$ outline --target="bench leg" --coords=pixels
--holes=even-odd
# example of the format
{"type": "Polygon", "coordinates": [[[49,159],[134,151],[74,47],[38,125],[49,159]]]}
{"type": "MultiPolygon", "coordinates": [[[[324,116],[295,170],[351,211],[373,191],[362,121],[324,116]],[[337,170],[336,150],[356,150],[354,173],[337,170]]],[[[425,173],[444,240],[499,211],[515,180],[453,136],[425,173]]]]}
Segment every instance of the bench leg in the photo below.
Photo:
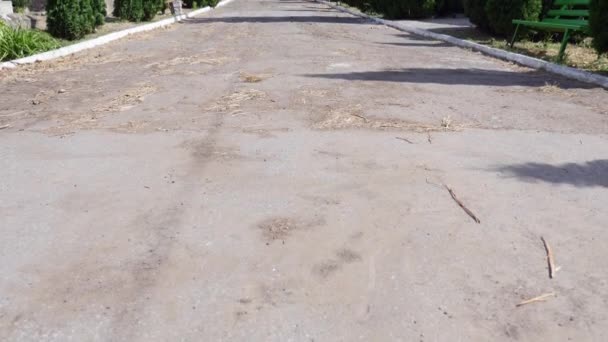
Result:
{"type": "Polygon", "coordinates": [[[510,43],[510,47],[513,48],[515,41],[516,40],[520,25],[521,24],[517,24],[514,34],[510,43]]]}
{"type": "Polygon", "coordinates": [[[564,33],[563,39],[561,44],[558,56],[558,60],[560,63],[563,59],[565,51],[570,35],[570,32],[567,28],[564,33]]]}

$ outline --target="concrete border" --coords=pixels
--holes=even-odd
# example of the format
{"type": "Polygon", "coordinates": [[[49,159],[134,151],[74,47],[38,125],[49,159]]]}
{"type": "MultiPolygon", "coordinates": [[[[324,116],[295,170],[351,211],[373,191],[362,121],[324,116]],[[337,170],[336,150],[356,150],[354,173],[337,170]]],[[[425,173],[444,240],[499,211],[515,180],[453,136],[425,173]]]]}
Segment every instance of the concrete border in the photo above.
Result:
{"type": "Polygon", "coordinates": [[[370,20],[378,24],[384,25],[401,31],[414,34],[435,40],[443,41],[459,47],[465,48],[480,52],[486,55],[500,59],[516,63],[533,69],[544,70],[548,72],[576,80],[601,86],[608,89],[608,77],[603,76],[574,68],[560,65],[535,58],[503,50],[456,38],[448,35],[436,33],[406,25],[406,24],[375,18],[357,11],[351,10],[324,0],[312,0],[326,5],[338,10],[352,15],[370,20]]]}
{"type": "MultiPolygon", "coordinates": [[[[0,63],[0,69],[7,68],[14,68],[19,65],[24,64],[29,64],[37,62],[50,60],[66,56],[85,50],[100,46],[127,36],[133,34],[151,30],[167,26],[183,20],[189,18],[211,11],[211,7],[204,7],[185,14],[142,25],[111,33],[92,39],[53,50],[30,56],[14,60],[0,63]]],[[[235,0],[224,0],[218,3],[216,7],[222,7],[235,0]]]]}

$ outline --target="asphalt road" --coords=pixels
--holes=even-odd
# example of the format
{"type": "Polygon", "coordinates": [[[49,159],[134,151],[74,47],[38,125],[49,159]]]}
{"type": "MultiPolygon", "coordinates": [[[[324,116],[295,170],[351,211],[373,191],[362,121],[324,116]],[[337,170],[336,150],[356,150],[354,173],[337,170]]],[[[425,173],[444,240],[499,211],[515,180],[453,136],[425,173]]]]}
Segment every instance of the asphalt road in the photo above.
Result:
{"type": "Polygon", "coordinates": [[[0,127],[0,172],[0,341],[604,341],[608,339],[608,229],[608,93],[604,90],[499,61],[466,50],[370,24],[313,2],[290,0],[238,0],[212,13],[168,28],[134,36],[75,56],[0,73],[0,127]],[[542,236],[552,245],[557,273],[550,280],[542,236]],[[479,225],[457,204],[445,187],[449,186],[464,206],[480,219],[479,225]],[[519,302],[547,293],[555,294],[544,301],[516,307],[519,302]]]}

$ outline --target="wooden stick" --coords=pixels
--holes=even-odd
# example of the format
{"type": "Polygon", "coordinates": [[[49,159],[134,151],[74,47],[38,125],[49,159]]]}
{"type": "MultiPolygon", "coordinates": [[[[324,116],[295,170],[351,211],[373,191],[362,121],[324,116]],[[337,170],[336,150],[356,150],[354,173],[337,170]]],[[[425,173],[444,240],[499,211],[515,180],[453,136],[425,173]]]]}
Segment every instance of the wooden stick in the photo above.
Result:
{"type": "Polygon", "coordinates": [[[448,191],[455,202],[472,218],[475,222],[479,224],[480,222],[479,218],[477,218],[475,214],[464,205],[457,197],[454,192],[451,188],[444,184],[445,187],[448,191]]]}
{"type": "Polygon", "coordinates": [[[553,292],[549,293],[546,293],[536,297],[523,301],[517,304],[516,307],[518,307],[532,303],[536,302],[545,301],[549,298],[554,296],[557,295],[553,292]]]}
{"type": "Polygon", "coordinates": [[[410,144],[414,144],[413,142],[406,138],[400,137],[396,137],[396,139],[402,140],[408,142],[410,144]]]}
{"type": "Polygon", "coordinates": [[[3,129],[11,127],[11,125],[7,124],[6,125],[0,126],[0,130],[3,129]]]}
{"type": "Polygon", "coordinates": [[[554,278],[556,269],[554,261],[554,257],[553,252],[551,247],[545,239],[544,237],[540,237],[544,245],[546,251],[547,257],[548,268],[549,272],[549,276],[551,279],[554,278]]]}

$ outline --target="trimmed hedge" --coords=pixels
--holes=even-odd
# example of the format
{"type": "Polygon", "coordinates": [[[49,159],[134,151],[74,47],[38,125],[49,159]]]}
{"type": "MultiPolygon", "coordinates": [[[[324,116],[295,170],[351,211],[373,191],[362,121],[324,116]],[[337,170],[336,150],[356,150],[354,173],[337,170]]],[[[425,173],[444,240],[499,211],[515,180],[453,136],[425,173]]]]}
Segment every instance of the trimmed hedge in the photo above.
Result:
{"type": "Polygon", "coordinates": [[[91,0],[49,0],[46,7],[47,11],[47,31],[53,36],[70,40],[80,39],[86,34],[93,32],[96,26],[96,16],[91,4],[91,0]]]}
{"type": "Polygon", "coordinates": [[[513,33],[514,27],[511,20],[515,19],[538,20],[540,16],[543,5],[547,6],[547,0],[465,0],[464,5],[466,14],[472,23],[482,30],[507,37],[513,33]]]}
{"type": "Polygon", "coordinates": [[[116,17],[133,22],[148,21],[152,20],[159,12],[165,8],[164,0],[114,0],[114,8],[113,15],[116,17]]]}
{"type": "Polygon", "coordinates": [[[373,2],[373,8],[382,13],[389,19],[422,18],[431,16],[435,13],[436,5],[436,0],[377,0],[373,2]]]}
{"type": "Polygon", "coordinates": [[[464,7],[465,15],[470,18],[471,23],[475,24],[478,28],[484,30],[488,31],[490,27],[488,17],[485,10],[487,0],[464,0],[464,7]]]}
{"type": "Polygon", "coordinates": [[[464,7],[463,0],[436,0],[436,11],[439,15],[443,15],[451,13],[461,13],[464,11],[464,7]]]}
{"type": "Polygon", "coordinates": [[[12,0],[12,5],[15,11],[16,12],[20,12],[26,8],[28,8],[30,4],[30,0],[12,0]]]}
{"type": "Polygon", "coordinates": [[[106,15],[107,15],[106,9],[106,5],[104,0],[92,0],[92,3],[91,3],[95,18],[95,24],[96,26],[100,26],[104,24],[106,15]]]}
{"type": "MultiPolygon", "coordinates": [[[[208,6],[212,8],[216,6],[219,1],[220,0],[184,0],[183,2],[185,6],[185,7],[192,8],[196,7],[197,8],[203,8],[208,6]]],[[[358,5],[347,2],[348,3],[353,6],[359,7],[358,6],[358,5]]],[[[362,4],[362,1],[358,1],[361,2],[362,4]]]]}
{"type": "Polygon", "coordinates": [[[137,22],[141,21],[144,17],[144,6],[142,0],[114,0],[114,16],[122,19],[130,21],[137,22]]]}
{"type": "Polygon", "coordinates": [[[514,28],[515,28],[511,21],[515,19],[534,20],[538,20],[542,9],[542,0],[487,0],[485,10],[488,20],[490,30],[494,33],[499,35],[506,36],[513,34],[514,28]]]}
{"type": "Polygon", "coordinates": [[[104,0],[49,0],[46,6],[47,14],[47,31],[53,36],[70,40],[80,39],[86,34],[94,32],[96,28],[104,23],[106,14],[105,4],[104,0]]]}
{"type": "Polygon", "coordinates": [[[599,54],[608,53],[608,0],[591,0],[590,9],[590,15],[589,19],[591,36],[593,37],[593,46],[599,54]]]}

